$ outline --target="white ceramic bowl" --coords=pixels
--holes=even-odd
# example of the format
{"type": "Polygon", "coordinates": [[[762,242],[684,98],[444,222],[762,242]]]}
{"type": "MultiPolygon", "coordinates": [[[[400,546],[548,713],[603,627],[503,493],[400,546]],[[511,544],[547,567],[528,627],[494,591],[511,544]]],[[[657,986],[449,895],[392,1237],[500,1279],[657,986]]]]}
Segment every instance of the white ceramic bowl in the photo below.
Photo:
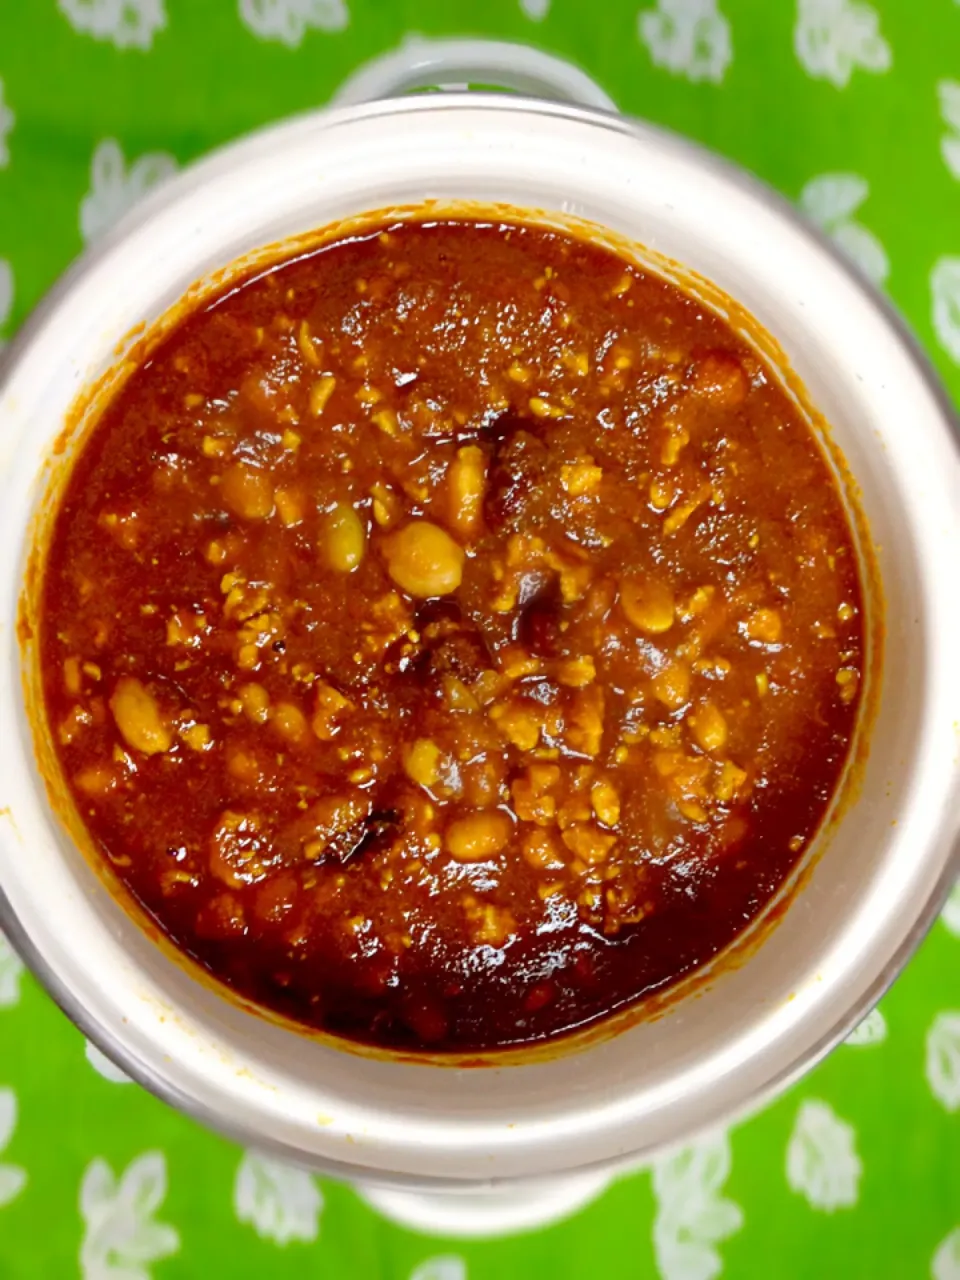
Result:
{"type": "Polygon", "coordinates": [[[254,1145],[342,1176],[420,1186],[524,1178],[622,1161],[673,1143],[754,1106],[809,1067],[858,1021],[900,968],[935,914],[950,883],[960,827],[960,591],[960,462],[948,407],[929,369],[893,313],[787,207],[744,175],[670,136],[601,112],[519,98],[434,95],[314,114],[274,127],[211,156],[162,189],[73,270],[34,315],[9,353],[0,392],[0,518],[6,555],[0,568],[0,873],[2,924],[59,1003],[116,1062],[152,1090],[201,1119],[254,1145]],[[160,316],[192,283],[255,248],[366,210],[427,199],[494,202],[588,219],[700,272],[741,302],[778,340],[832,429],[856,482],[872,534],[886,605],[886,655],[874,692],[877,711],[858,793],[781,921],[739,967],[719,975],[701,994],[578,1054],[517,1066],[460,1070],[377,1060],[309,1041],[246,1012],[163,954],[116,903],[54,819],[34,759],[15,626],[31,519],[44,492],[49,451],[77,394],[106,370],[131,328],[160,316]]]}

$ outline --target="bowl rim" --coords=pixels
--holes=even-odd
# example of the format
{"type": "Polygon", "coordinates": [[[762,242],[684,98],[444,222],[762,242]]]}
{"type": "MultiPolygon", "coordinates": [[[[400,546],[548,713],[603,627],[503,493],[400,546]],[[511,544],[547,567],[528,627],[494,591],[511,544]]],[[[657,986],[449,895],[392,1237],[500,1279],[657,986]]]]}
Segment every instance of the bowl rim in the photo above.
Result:
{"type": "MultiPolygon", "coordinates": [[[[886,323],[946,423],[955,458],[960,465],[960,419],[927,354],[892,303],[853,268],[823,232],[809,224],[788,200],[757,178],[699,144],[660,127],[591,108],[472,91],[407,97],[353,106],[316,109],[259,129],[202,157],[141,202],[63,274],[36,307],[0,357],[0,395],[24,351],[29,347],[62,302],[143,218],[170,206],[219,178],[219,168],[249,147],[272,137],[279,141],[306,126],[328,128],[366,118],[395,118],[424,110],[454,112],[464,109],[515,113],[519,121],[526,114],[560,117],[631,137],[646,138],[720,175],[763,204],[826,254],[886,323]]],[[[303,1154],[189,1095],[149,1066],[92,1016],[67,987],[22,926],[5,891],[0,884],[0,926],[52,999],[94,1044],[129,1075],[155,1095],[218,1132],[289,1160],[303,1160],[303,1154]]],[[[764,1083],[737,1115],[760,1107],[812,1067],[857,1024],[890,985],[936,919],[960,869],[960,842],[958,838],[912,927],[868,990],[813,1043],[764,1083]]],[[[366,1164],[324,1158],[323,1168],[333,1175],[374,1184],[397,1185],[397,1178],[379,1175],[366,1164]]],[[[631,1162],[631,1155],[577,1163],[577,1171],[606,1169],[631,1162]]],[[[443,1188],[451,1183],[447,1176],[419,1176],[418,1186],[443,1188]]],[[[498,1184],[543,1176],[533,1173],[488,1180],[498,1184]]]]}

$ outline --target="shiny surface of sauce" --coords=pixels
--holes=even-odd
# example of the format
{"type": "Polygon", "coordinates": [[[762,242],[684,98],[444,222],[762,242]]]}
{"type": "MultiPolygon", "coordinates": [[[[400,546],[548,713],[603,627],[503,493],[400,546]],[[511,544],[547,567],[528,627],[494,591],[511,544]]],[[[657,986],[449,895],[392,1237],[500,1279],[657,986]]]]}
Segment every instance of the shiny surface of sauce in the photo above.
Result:
{"type": "Polygon", "coordinates": [[[595,245],[536,227],[454,221],[404,224],[332,244],[235,286],[176,327],[107,408],[74,466],[52,536],[44,577],[41,646],[47,712],[64,773],[95,846],[163,930],[215,976],[273,1011],[338,1035],[403,1049],[476,1050],[540,1040],[583,1025],[675,981],[729,945],[784,881],[818,826],[843,768],[855,718],[862,661],[861,595],[852,540],[837,487],[804,419],[762,361],[719,317],[674,286],[595,245]]]}

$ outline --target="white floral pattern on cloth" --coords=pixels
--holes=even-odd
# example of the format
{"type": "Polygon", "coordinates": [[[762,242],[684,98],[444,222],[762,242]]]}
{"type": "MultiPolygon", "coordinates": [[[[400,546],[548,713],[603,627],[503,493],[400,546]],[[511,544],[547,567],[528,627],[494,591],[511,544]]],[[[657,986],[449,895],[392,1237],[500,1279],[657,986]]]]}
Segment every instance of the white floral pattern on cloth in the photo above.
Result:
{"type": "Polygon", "coordinates": [[[885,73],[892,66],[892,55],[890,47],[880,31],[878,14],[870,5],[856,0],[798,0],[798,12],[794,35],[794,48],[800,63],[812,78],[827,79],[838,88],[845,88],[856,68],[875,73],[885,73]]]}
{"type": "Polygon", "coordinates": [[[927,1034],[926,1041],[926,1078],[934,1096],[949,1113],[960,1109],[960,1011],[943,1011],[936,1016],[927,1034]]]}
{"type": "Polygon", "coordinates": [[[104,1079],[115,1084],[127,1084],[132,1083],[131,1078],[117,1066],[98,1047],[88,1040],[85,1040],[85,1056],[91,1067],[104,1079]]]}
{"type": "Polygon", "coordinates": [[[14,126],[16,118],[14,113],[6,102],[4,96],[5,92],[4,81],[0,77],[0,167],[5,167],[9,164],[10,156],[8,142],[8,137],[14,126]]]}
{"type": "Polygon", "coordinates": [[[467,1269],[465,1261],[461,1257],[454,1255],[444,1255],[431,1258],[417,1266],[411,1274],[410,1280],[467,1280],[467,1269]]]}
{"type": "Polygon", "coordinates": [[[850,260],[856,264],[866,277],[881,286],[889,273],[889,263],[885,250],[875,235],[852,217],[869,196],[869,185],[865,179],[854,173],[828,173],[813,178],[805,186],[800,194],[799,205],[804,214],[825,231],[850,260]]]}
{"type": "Polygon", "coordinates": [[[248,1150],[244,1154],[237,1171],[234,1187],[234,1208],[237,1219],[254,1227],[258,1235],[284,1246],[292,1240],[315,1241],[319,1232],[319,1219],[323,1206],[323,1196],[312,1174],[307,1171],[248,1150]]]}
{"type": "Polygon", "coordinates": [[[520,0],[520,7],[525,16],[534,21],[541,21],[547,16],[550,6],[550,0],[520,0]]]}
{"type": "MultiPolygon", "coordinates": [[[[954,361],[960,364],[960,257],[946,256],[938,260],[931,271],[930,282],[932,302],[932,321],[938,340],[954,361]]],[[[960,918],[960,903],[956,908],[958,918],[960,918]]]]}
{"type": "Polygon", "coordinates": [[[149,1264],[176,1253],[180,1246],[179,1233],[170,1225],[156,1221],[154,1216],[166,1196],[167,1184],[166,1160],[162,1152],[146,1152],[131,1162],[118,1181],[105,1159],[94,1159],[86,1168],[80,1187],[80,1211],[86,1225],[79,1255],[81,1280],[150,1280],[149,1264]]]}
{"type": "Polygon", "coordinates": [[[932,1280],[960,1280],[960,1227],[957,1227],[942,1241],[936,1250],[931,1262],[931,1273],[932,1280]]]}
{"type": "Polygon", "coordinates": [[[721,1194],[731,1169],[731,1154],[728,1136],[723,1132],[656,1160],[653,1165],[652,1178],[657,1207],[653,1228],[653,1243],[658,1270],[663,1280],[711,1280],[723,1272],[723,1261],[716,1248],[719,1243],[742,1228],[744,1218],[741,1208],[721,1194]]]}
{"type": "Polygon", "coordinates": [[[960,82],[947,80],[938,82],[937,88],[942,120],[949,130],[941,139],[941,153],[945,164],[952,175],[960,181],[960,82]]]}
{"type": "MultiPolygon", "coordinates": [[[[9,1088],[1,1088],[0,1093],[0,1155],[5,1150],[17,1125],[17,1101],[15,1093],[9,1088]]],[[[27,1174],[21,1167],[0,1162],[0,1208],[9,1203],[23,1190],[27,1180],[27,1174]]]]}
{"type": "MultiPolygon", "coordinates": [[[[24,966],[18,955],[5,936],[0,931],[0,1008],[9,1008],[18,1004],[21,996],[20,986],[21,978],[24,972],[24,966]]],[[[0,259],[0,328],[7,321],[12,301],[12,273],[8,263],[0,259]]]]}
{"type": "Polygon", "coordinates": [[[732,58],[732,42],[729,22],[717,7],[717,0],[658,0],[657,8],[641,11],[638,16],[638,31],[640,39],[647,46],[653,63],[677,75],[684,75],[691,81],[709,81],[720,83],[732,58]]]}
{"type": "Polygon", "coordinates": [[[861,1047],[881,1044],[886,1040],[888,1032],[887,1023],[880,1009],[874,1008],[845,1039],[844,1044],[854,1047],[861,1047]]]}
{"type": "Polygon", "coordinates": [[[954,886],[944,906],[941,916],[941,920],[950,933],[960,938],[960,880],[954,886]]]}
{"type": "Polygon", "coordinates": [[[800,1107],[787,1148],[786,1159],[786,1175],[788,1184],[793,1191],[804,1196],[812,1208],[828,1212],[854,1206],[858,1200],[862,1164],[856,1150],[856,1134],[852,1126],[840,1118],[826,1102],[808,1098],[800,1107]]]}
{"type": "Polygon", "coordinates": [[[299,46],[310,27],[329,32],[345,29],[349,23],[349,14],[344,0],[239,0],[239,13],[242,21],[260,40],[276,40],[294,48],[299,46]]]}
{"type": "Polygon", "coordinates": [[[99,40],[111,41],[118,49],[133,48],[150,50],[156,32],[165,28],[167,21],[163,0],[57,0],[59,9],[78,33],[90,35],[99,40]]]}
{"type": "Polygon", "coordinates": [[[90,243],[101,235],[137,202],[148,191],[172,175],[177,169],[176,161],[168,153],[158,152],[143,154],[127,167],[121,146],[116,139],[110,138],[101,141],[96,147],[91,161],[90,188],[80,204],[80,229],[86,243],[90,243]]]}

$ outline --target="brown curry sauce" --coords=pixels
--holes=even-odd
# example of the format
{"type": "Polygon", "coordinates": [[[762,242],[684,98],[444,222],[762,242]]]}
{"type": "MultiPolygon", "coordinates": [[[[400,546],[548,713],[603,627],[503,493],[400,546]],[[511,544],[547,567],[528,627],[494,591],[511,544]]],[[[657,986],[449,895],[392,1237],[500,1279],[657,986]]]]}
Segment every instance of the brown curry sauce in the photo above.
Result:
{"type": "Polygon", "coordinates": [[[64,772],[91,837],[124,883],[177,944],[235,989],[294,1020],[366,1042],[408,1048],[474,1050],[535,1041],[581,1026],[676,981],[729,945],[783,883],[822,819],[846,759],[858,702],[863,642],[857,562],[840,495],[808,426],[769,368],[722,319],[680,289],[589,242],[531,226],[450,220],[402,224],[335,242],[233,286],[179,324],[108,405],[72,469],[47,555],[40,634],[45,701],[64,772]]]}

